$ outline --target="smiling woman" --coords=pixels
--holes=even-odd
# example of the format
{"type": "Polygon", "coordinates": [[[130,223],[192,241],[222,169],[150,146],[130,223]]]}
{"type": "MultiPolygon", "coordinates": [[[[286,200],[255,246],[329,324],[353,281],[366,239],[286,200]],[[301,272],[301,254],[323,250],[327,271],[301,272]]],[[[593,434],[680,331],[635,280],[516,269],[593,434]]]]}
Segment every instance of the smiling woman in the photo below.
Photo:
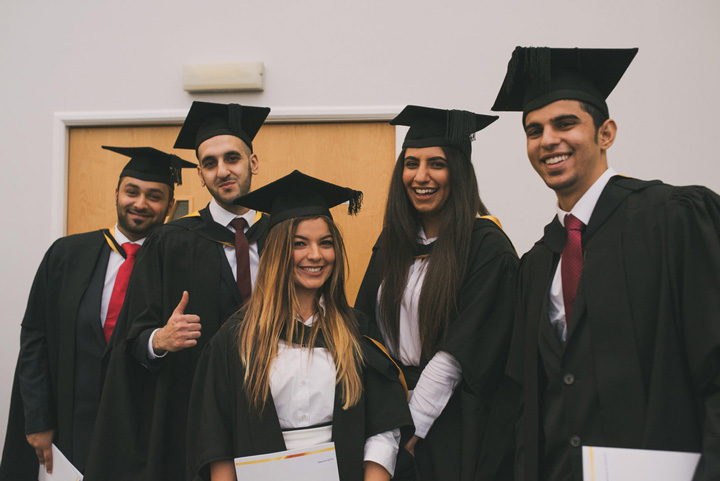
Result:
{"type": "Polygon", "coordinates": [[[512,432],[512,402],[496,395],[500,388],[511,329],[517,256],[509,240],[494,221],[476,216],[488,214],[479,196],[477,182],[471,161],[471,137],[498,118],[461,111],[409,106],[391,123],[410,126],[392,176],[382,235],[376,244],[355,305],[377,324],[391,353],[400,365],[412,391],[409,404],[416,430],[415,435],[401,450],[395,480],[469,480],[480,479],[509,479],[512,475],[498,470],[511,467],[512,446],[502,440],[501,432],[512,432]],[[502,405],[506,410],[496,411],[502,405]]]}
{"type": "Polygon", "coordinates": [[[402,428],[408,438],[411,420],[398,370],[376,344],[366,337],[369,327],[366,317],[348,306],[344,291],[346,256],[342,237],[330,215],[329,208],[348,201],[350,214],[359,211],[362,193],[322,181],[296,171],[237,200],[240,205],[270,213],[270,228],[258,271],[255,288],[248,304],[228,321],[210,343],[197,367],[190,404],[188,426],[188,462],[195,479],[235,480],[233,458],[311,446],[334,441],[340,480],[388,480],[393,472],[402,428]]]}

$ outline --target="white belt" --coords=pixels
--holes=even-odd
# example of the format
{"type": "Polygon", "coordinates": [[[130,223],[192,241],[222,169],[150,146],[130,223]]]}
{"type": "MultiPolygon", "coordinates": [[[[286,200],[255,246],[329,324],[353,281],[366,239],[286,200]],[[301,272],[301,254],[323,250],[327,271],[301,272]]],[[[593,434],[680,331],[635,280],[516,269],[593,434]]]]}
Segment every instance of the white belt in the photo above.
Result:
{"type": "Polygon", "coordinates": [[[332,441],[332,425],[316,427],[311,428],[286,431],[282,432],[287,451],[288,450],[307,447],[332,441]]]}

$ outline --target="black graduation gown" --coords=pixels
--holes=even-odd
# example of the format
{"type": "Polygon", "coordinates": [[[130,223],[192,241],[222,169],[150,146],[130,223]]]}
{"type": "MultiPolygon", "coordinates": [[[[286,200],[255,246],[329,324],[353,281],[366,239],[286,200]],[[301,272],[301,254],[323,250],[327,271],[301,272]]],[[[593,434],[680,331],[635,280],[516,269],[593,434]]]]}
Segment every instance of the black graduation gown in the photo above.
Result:
{"type": "MultiPolygon", "coordinates": [[[[209,467],[212,462],[286,450],[282,433],[271,395],[267,398],[265,411],[261,417],[252,413],[243,387],[244,371],[240,361],[237,342],[239,324],[243,319],[234,316],[222,328],[203,353],[197,368],[191,397],[188,421],[188,480],[210,480],[209,467]]],[[[341,481],[359,481],[363,479],[363,452],[366,438],[398,427],[403,431],[405,440],[411,433],[412,419],[407,405],[405,389],[399,380],[397,366],[371,341],[364,336],[361,341],[365,363],[363,370],[364,391],[359,403],[347,410],[342,410],[341,395],[336,390],[332,430],[341,481]]],[[[360,324],[360,332],[366,332],[367,320],[360,312],[354,312],[360,324]]]]}
{"type": "MultiPolygon", "coordinates": [[[[516,413],[516,394],[503,375],[511,336],[516,284],[517,255],[507,236],[491,219],[479,218],[474,222],[466,273],[458,299],[458,316],[451,320],[445,340],[440,344],[439,349],[448,352],[461,364],[462,380],[440,416],[436,420],[425,438],[418,442],[415,449],[415,460],[420,479],[471,480],[478,476],[485,480],[506,480],[512,477],[512,431],[506,424],[513,424],[516,413]]],[[[372,323],[377,324],[376,315],[377,292],[381,283],[381,272],[379,257],[380,241],[375,247],[358,295],[355,307],[369,316],[372,323]]]]}
{"type": "Polygon", "coordinates": [[[0,480],[37,480],[38,462],[34,450],[26,441],[25,434],[56,429],[54,442],[70,461],[83,469],[101,389],[101,361],[106,345],[100,321],[100,308],[103,286],[111,247],[124,255],[108,229],[64,237],[56,241],[45,254],[35,277],[22,323],[23,351],[19,357],[28,361],[18,364],[13,383],[7,432],[0,472],[0,480]],[[23,372],[25,381],[21,389],[20,377],[23,372]],[[22,390],[26,393],[27,402],[23,403],[22,390]],[[26,420],[25,412],[31,413],[26,420]]]}
{"type": "Polygon", "coordinates": [[[581,445],[703,452],[694,480],[720,479],[720,197],[703,187],[677,187],[616,176],[612,178],[602,193],[583,236],[584,263],[565,345],[560,348],[555,362],[552,349],[545,349],[550,284],[567,236],[557,217],[545,228],[545,236],[522,258],[519,277],[519,306],[508,373],[524,384],[523,407],[518,434],[517,478],[523,480],[538,480],[557,472],[554,478],[581,480],[581,445]]]}
{"type": "MultiPolygon", "coordinates": [[[[223,245],[234,245],[234,233],[213,221],[207,207],[197,213],[157,228],[148,236],[136,261],[126,295],[126,300],[118,319],[118,339],[113,344],[91,450],[85,475],[87,481],[108,479],[121,480],[176,480],[185,478],[185,446],[187,410],[194,371],[203,349],[227,318],[233,314],[243,303],[223,249],[223,245]],[[176,307],[186,289],[190,299],[185,312],[199,315],[203,333],[195,347],[168,354],[159,360],[148,361],[146,352],[149,335],[154,329],[163,327],[176,307]]],[[[247,235],[250,242],[256,242],[261,250],[267,234],[267,221],[264,217],[253,224],[247,235]]]]}

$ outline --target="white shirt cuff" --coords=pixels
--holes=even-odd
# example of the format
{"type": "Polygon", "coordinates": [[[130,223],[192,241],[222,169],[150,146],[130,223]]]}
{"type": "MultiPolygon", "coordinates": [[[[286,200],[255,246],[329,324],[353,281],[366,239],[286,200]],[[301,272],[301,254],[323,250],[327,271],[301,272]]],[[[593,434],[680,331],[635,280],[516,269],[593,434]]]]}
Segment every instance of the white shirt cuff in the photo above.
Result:
{"type": "Polygon", "coordinates": [[[149,338],[147,351],[148,357],[151,360],[161,358],[167,355],[167,351],[160,355],[159,355],[154,352],[153,345],[153,339],[156,333],[159,329],[155,329],[151,334],[149,338]]]}
{"type": "Polygon", "coordinates": [[[394,473],[399,446],[400,436],[400,429],[395,429],[372,436],[366,440],[364,450],[364,461],[371,461],[381,465],[389,472],[392,478],[394,473]]]}
{"type": "Polygon", "coordinates": [[[462,369],[457,360],[450,354],[444,351],[438,351],[423,370],[410,400],[409,405],[415,428],[415,435],[424,439],[435,421],[442,412],[462,377],[462,369]]]}

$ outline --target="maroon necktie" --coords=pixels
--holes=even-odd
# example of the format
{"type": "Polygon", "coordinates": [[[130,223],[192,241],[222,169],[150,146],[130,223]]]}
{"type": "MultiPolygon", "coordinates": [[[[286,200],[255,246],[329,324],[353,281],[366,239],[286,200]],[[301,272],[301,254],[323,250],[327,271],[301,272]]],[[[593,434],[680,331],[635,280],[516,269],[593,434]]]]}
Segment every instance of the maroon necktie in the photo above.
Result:
{"type": "Polygon", "coordinates": [[[561,275],[563,296],[564,300],[566,325],[571,316],[574,301],[583,266],[583,258],[581,242],[582,233],[585,226],[582,222],[571,214],[568,214],[565,218],[565,226],[567,230],[567,242],[562,253],[561,275]]]}
{"type": "Polygon", "coordinates": [[[244,232],[244,228],[248,225],[245,219],[238,217],[233,220],[230,224],[235,230],[235,246],[237,269],[236,274],[237,286],[243,300],[247,299],[251,294],[252,290],[250,270],[249,253],[249,244],[244,232]]]}
{"type": "Polygon", "coordinates": [[[137,244],[129,243],[121,244],[126,254],[126,258],[119,268],[113,288],[103,329],[106,342],[109,342],[112,333],[124,300],[130,275],[136,258],[137,253],[141,246],[137,244]]]}

